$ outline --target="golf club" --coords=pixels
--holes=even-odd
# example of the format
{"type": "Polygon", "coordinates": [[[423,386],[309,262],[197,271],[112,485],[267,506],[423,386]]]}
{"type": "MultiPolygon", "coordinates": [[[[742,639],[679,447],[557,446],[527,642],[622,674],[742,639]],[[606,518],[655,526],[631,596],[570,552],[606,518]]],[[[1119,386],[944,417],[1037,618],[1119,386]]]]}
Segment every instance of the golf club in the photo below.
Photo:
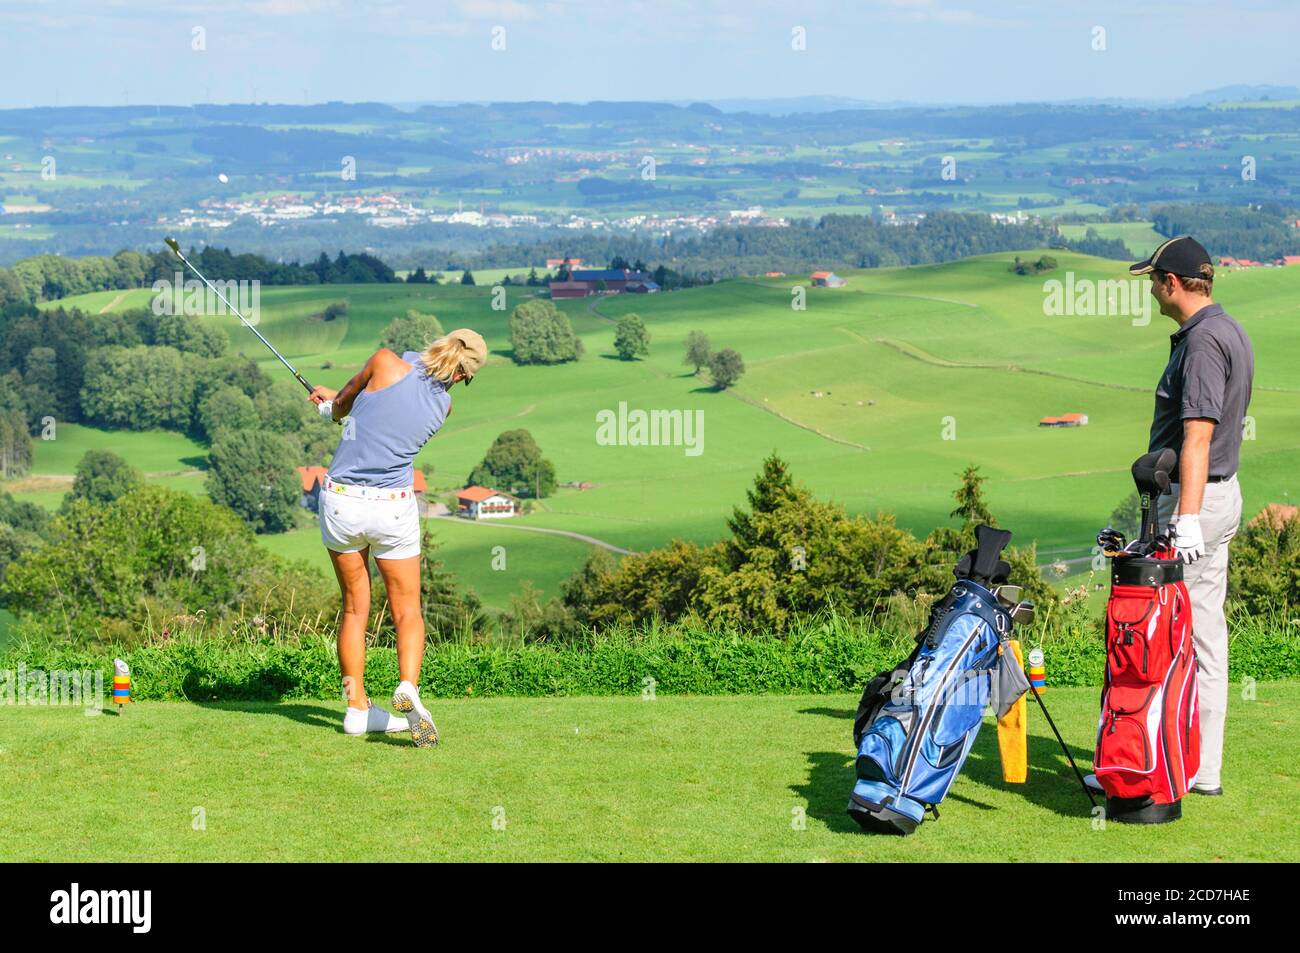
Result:
{"type": "MultiPolygon", "coordinates": [[[[258,338],[295,377],[309,393],[313,391],[313,386],[287,360],[225,296],[222,292],[205,277],[185,256],[175,239],[169,237],[164,239],[165,243],[175,254],[226,306],[230,311],[236,314],[244,325],[255,334],[258,338]]],[[[332,416],[332,401],[325,401],[318,406],[322,416],[332,416]]]]}
{"type": "Polygon", "coordinates": [[[1029,625],[1033,623],[1035,616],[1035,607],[1033,603],[1028,601],[1021,601],[1008,610],[1013,621],[1018,625],[1029,625]]]}
{"type": "Polygon", "coordinates": [[[1003,607],[1009,609],[1019,602],[1023,587],[1010,584],[1005,584],[996,587],[993,591],[995,596],[1003,607]]]}
{"type": "Polygon", "coordinates": [[[1097,807],[1097,802],[1088,786],[1084,777],[1073,758],[1071,753],[1049,712],[1040,694],[1032,688],[1027,692],[1036,699],[1060,746],[1075,774],[1085,794],[1093,808],[1097,807]]]}

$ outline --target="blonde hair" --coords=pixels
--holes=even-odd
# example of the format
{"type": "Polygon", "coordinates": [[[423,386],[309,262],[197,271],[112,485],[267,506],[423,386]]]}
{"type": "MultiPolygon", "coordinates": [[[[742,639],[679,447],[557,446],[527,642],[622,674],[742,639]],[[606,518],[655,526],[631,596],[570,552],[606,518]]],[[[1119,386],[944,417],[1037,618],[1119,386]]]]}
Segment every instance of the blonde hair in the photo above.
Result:
{"type": "Polygon", "coordinates": [[[447,387],[451,384],[457,370],[462,370],[461,361],[465,346],[461,339],[445,335],[430,343],[421,354],[420,359],[426,375],[440,381],[447,387]]]}

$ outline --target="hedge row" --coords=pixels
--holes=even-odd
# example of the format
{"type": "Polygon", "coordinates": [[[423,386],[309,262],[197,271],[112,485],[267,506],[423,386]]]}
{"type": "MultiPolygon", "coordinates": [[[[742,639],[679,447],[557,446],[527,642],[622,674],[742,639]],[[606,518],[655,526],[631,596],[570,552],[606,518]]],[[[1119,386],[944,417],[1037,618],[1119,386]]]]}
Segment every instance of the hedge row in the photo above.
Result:
{"type": "MultiPolygon", "coordinates": [[[[656,694],[832,693],[857,691],[868,677],[902,660],[909,646],[899,640],[841,627],[826,627],[787,638],[730,637],[701,632],[608,635],[579,646],[528,645],[509,648],[454,644],[429,645],[421,676],[421,691],[435,697],[597,695],[640,694],[651,686],[656,694]]],[[[317,640],[300,644],[235,644],[207,641],[139,647],[128,651],[135,699],[267,700],[340,697],[338,668],[332,642],[317,640]]],[[[1300,677],[1300,639],[1295,635],[1259,627],[1244,627],[1235,632],[1231,649],[1231,677],[1267,680],[1300,677]]],[[[1104,666],[1102,642],[1091,634],[1054,637],[1044,645],[1049,685],[1099,685],[1104,666]]],[[[63,671],[102,670],[109,681],[113,654],[51,645],[28,646],[0,654],[0,681],[22,661],[27,670],[63,671]]],[[[395,651],[374,647],[368,651],[366,681],[373,694],[385,692],[398,681],[395,651]]]]}

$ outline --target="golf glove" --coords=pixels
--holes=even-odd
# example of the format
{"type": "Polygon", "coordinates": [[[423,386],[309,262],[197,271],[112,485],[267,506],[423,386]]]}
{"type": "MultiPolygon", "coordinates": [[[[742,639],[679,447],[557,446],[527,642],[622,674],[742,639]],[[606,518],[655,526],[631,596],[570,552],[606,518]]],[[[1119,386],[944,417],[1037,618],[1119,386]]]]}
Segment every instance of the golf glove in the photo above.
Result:
{"type": "Polygon", "coordinates": [[[330,419],[332,416],[332,401],[322,401],[318,406],[318,410],[321,416],[330,419]]]}
{"type": "Polygon", "coordinates": [[[1206,549],[1198,514],[1178,514],[1167,530],[1178,555],[1185,563],[1191,563],[1205,554],[1206,549]]]}

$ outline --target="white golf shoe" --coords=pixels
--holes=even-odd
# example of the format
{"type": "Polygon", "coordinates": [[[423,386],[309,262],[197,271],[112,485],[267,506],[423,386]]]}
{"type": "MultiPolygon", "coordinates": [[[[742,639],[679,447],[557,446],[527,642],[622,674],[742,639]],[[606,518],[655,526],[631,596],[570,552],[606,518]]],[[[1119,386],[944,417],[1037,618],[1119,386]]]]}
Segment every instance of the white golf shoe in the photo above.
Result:
{"type": "Polygon", "coordinates": [[[368,733],[388,733],[405,731],[408,727],[406,719],[397,716],[370,702],[368,709],[361,709],[348,707],[344,717],[344,733],[348,735],[362,735],[368,733]]]}
{"type": "Polygon", "coordinates": [[[438,733],[432,717],[422,703],[419,697],[418,689],[408,681],[402,681],[395,691],[392,700],[393,707],[399,712],[404,714],[414,743],[420,748],[438,744],[438,733]]]}

